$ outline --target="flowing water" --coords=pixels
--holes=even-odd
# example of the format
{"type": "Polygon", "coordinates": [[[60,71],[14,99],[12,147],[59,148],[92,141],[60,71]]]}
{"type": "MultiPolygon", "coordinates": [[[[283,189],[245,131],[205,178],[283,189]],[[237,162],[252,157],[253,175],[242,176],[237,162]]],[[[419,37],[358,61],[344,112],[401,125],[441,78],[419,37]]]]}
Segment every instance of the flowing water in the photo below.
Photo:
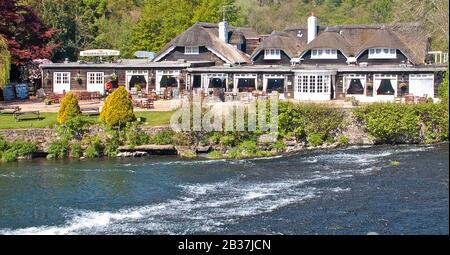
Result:
{"type": "Polygon", "coordinates": [[[432,146],[397,146],[353,147],[339,150],[311,152],[263,159],[243,160],[206,160],[184,161],[174,158],[150,158],[145,159],[68,161],[64,162],[40,160],[4,164],[0,164],[0,234],[366,234],[373,231],[382,234],[449,234],[449,144],[432,146]],[[398,167],[391,162],[398,161],[398,167]]]}

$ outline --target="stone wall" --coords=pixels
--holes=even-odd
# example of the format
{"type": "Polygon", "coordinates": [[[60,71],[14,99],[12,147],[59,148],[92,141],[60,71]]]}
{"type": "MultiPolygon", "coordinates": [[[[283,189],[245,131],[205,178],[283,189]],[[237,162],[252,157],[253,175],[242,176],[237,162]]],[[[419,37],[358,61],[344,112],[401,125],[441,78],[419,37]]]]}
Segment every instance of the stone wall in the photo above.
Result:
{"type": "Polygon", "coordinates": [[[56,130],[47,128],[48,129],[29,128],[27,129],[12,129],[0,130],[0,134],[6,141],[11,142],[18,140],[22,140],[36,143],[39,147],[41,149],[45,148],[46,145],[57,137],[56,130]]]}

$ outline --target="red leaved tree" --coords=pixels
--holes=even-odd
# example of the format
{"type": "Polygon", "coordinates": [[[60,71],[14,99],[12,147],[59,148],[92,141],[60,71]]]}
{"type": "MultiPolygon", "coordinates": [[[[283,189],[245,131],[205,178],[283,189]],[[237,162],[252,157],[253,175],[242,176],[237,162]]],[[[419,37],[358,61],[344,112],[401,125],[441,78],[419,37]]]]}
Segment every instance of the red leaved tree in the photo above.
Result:
{"type": "Polygon", "coordinates": [[[22,4],[17,0],[0,0],[0,35],[4,37],[7,41],[9,50],[11,54],[11,62],[13,65],[20,66],[25,65],[35,59],[50,58],[54,49],[58,47],[58,45],[48,43],[55,31],[46,27],[45,26],[40,18],[32,8],[22,4]]]}

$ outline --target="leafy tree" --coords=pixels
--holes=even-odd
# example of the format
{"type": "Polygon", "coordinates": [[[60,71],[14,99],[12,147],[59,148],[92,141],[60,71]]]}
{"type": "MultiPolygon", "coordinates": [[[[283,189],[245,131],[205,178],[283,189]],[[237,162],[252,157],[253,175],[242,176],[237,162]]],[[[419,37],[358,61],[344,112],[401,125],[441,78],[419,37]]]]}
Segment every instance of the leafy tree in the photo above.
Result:
{"type": "Polygon", "coordinates": [[[126,126],[125,124],[135,119],[132,103],[126,90],[123,86],[121,86],[117,89],[110,95],[106,99],[100,115],[100,120],[105,123],[110,127],[114,127],[120,125],[126,126]]]}
{"type": "Polygon", "coordinates": [[[80,115],[81,113],[77,98],[75,96],[72,92],[68,92],[64,97],[61,103],[59,111],[58,110],[57,120],[59,124],[63,124],[67,122],[70,118],[74,118],[80,115]]]}
{"type": "Polygon", "coordinates": [[[51,57],[53,50],[58,46],[55,44],[49,43],[54,33],[54,29],[48,29],[43,23],[41,19],[33,9],[17,0],[0,0],[0,35],[4,37],[7,41],[9,50],[11,55],[11,63],[17,66],[27,63],[34,59],[51,57]]]}
{"type": "Polygon", "coordinates": [[[1,88],[8,83],[9,79],[10,71],[10,54],[8,50],[7,42],[0,35],[0,88],[1,88]]]}
{"type": "Polygon", "coordinates": [[[187,0],[168,0],[164,1],[152,0],[148,0],[143,7],[141,17],[139,21],[133,30],[133,35],[132,39],[134,47],[133,51],[142,50],[147,50],[157,52],[171,40],[198,21],[207,22],[212,22],[217,23],[222,20],[223,14],[223,6],[227,6],[230,11],[226,12],[227,16],[227,21],[233,24],[237,23],[239,15],[239,10],[234,4],[234,0],[197,0],[193,1],[187,0]]]}

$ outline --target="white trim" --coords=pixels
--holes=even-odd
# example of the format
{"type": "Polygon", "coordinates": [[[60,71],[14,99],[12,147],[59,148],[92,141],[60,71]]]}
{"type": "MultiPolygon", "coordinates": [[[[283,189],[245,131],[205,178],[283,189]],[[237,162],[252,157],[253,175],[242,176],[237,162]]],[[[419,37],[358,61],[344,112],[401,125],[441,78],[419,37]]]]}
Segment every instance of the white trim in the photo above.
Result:
{"type": "Polygon", "coordinates": [[[207,49],[220,58],[224,61],[229,64],[232,64],[232,62],[230,61],[222,55],[213,49],[207,46],[206,47],[207,49]]]}
{"type": "Polygon", "coordinates": [[[398,91],[397,90],[398,81],[398,77],[397,75],[383,74],[374,74],[373,79],[373,93],[374,97],[377,97],[383,99],[387,101],[391,101],[394,100],[397,95],[398,91]],[[394,90],[394,95],[379,95],[378,96],[377,91],[381,84],[381,80],[383,80],[384,79],[389,79],[394,90]]]}
{"type": "Polygon", "coordinates": [[[333,59],[338,59],[338,49],[328,48],[314,48],[316,49],[311,49],[311,59],[316,59],[314,60],[321,59],[330,59],[335,60],[333,59]],[[315,53],[317,54],[314,54],[315,53]]]}
{"type": "Polygon", "coordinates": [[[178,78],[181,72],[180,70],[157,70],[155,80],[156,78],[156,91],[157,93],[161,93],[164,92],[165,88],[162,91],[160,83],[163,76],[165,75],[175,77],[178,82],[178,88],[180,88],[180,83],[178,78]]]}
{"type": "Polygon", "coordinates": [[[284,79],[284,89],[286,92],[287,80],[287,75],[281,74],[264,74],[263,77],[263,91],[266,92],[267,92],[268,82],[269,79],[284,79]]]}
{"type": "Polygon", "coordinates": [[[397,59],[397,49],[395,48],[369,48],[368,51],[368,59],[397,59]],[[387,53],[384,51],[388,51],[387,53]]]}
{"type": "Polygon", "coordinates": [[[71,73],[69,72],[54,72],[53,75],[53,92],[56,93],[63,93],[65,90],[66,92],[70,91],[71,77],[71,73]]]}
{"type": "MultiPolygon", "coordinates": [[[[126,89],[129,90],[130,90],[130,86],[129,82],[130,82],[133,75],[142,76],[144,76],[144,78],[146,82],[146,88],[144,89],[148,90],[149,81],[148,78],[149,71],[147,70],[127,70],[126,73],[126,89]]],[[[143,89],[142,87],[141,89],[143,89]]]]}
{"type": "Polygon", "coordinates": [[[239,92],[238,84],[238,80],[241,79],[254,79],[255,81],[255,89],[257,89],[258,83],[258,75],[256,74],[235,74],[233,78],[233,83],[234,89],[233,87],[233,92],[239,92]]]}
{"type": "Polygon", "coordinates": [[[152,61],[155,62],[156,62],[160,60],[175,49],[176,47],[177,46],[173,46],[171,47],[165,51],[163,52],[157,57],[152,61]]]}
{"type": "Polygon", "coordinates": [[[344,74],[343,77],[343,91],[342,91],[346,97],[354,97],[359,100],[362,97],[366,97],[367,91],[367,75],[359,74],[344,74]],[[359,79],[364,89],[364,90],[363,94],[348,94],[347,91],[349,87],[350,83],[352,79],[359,79]]]}

